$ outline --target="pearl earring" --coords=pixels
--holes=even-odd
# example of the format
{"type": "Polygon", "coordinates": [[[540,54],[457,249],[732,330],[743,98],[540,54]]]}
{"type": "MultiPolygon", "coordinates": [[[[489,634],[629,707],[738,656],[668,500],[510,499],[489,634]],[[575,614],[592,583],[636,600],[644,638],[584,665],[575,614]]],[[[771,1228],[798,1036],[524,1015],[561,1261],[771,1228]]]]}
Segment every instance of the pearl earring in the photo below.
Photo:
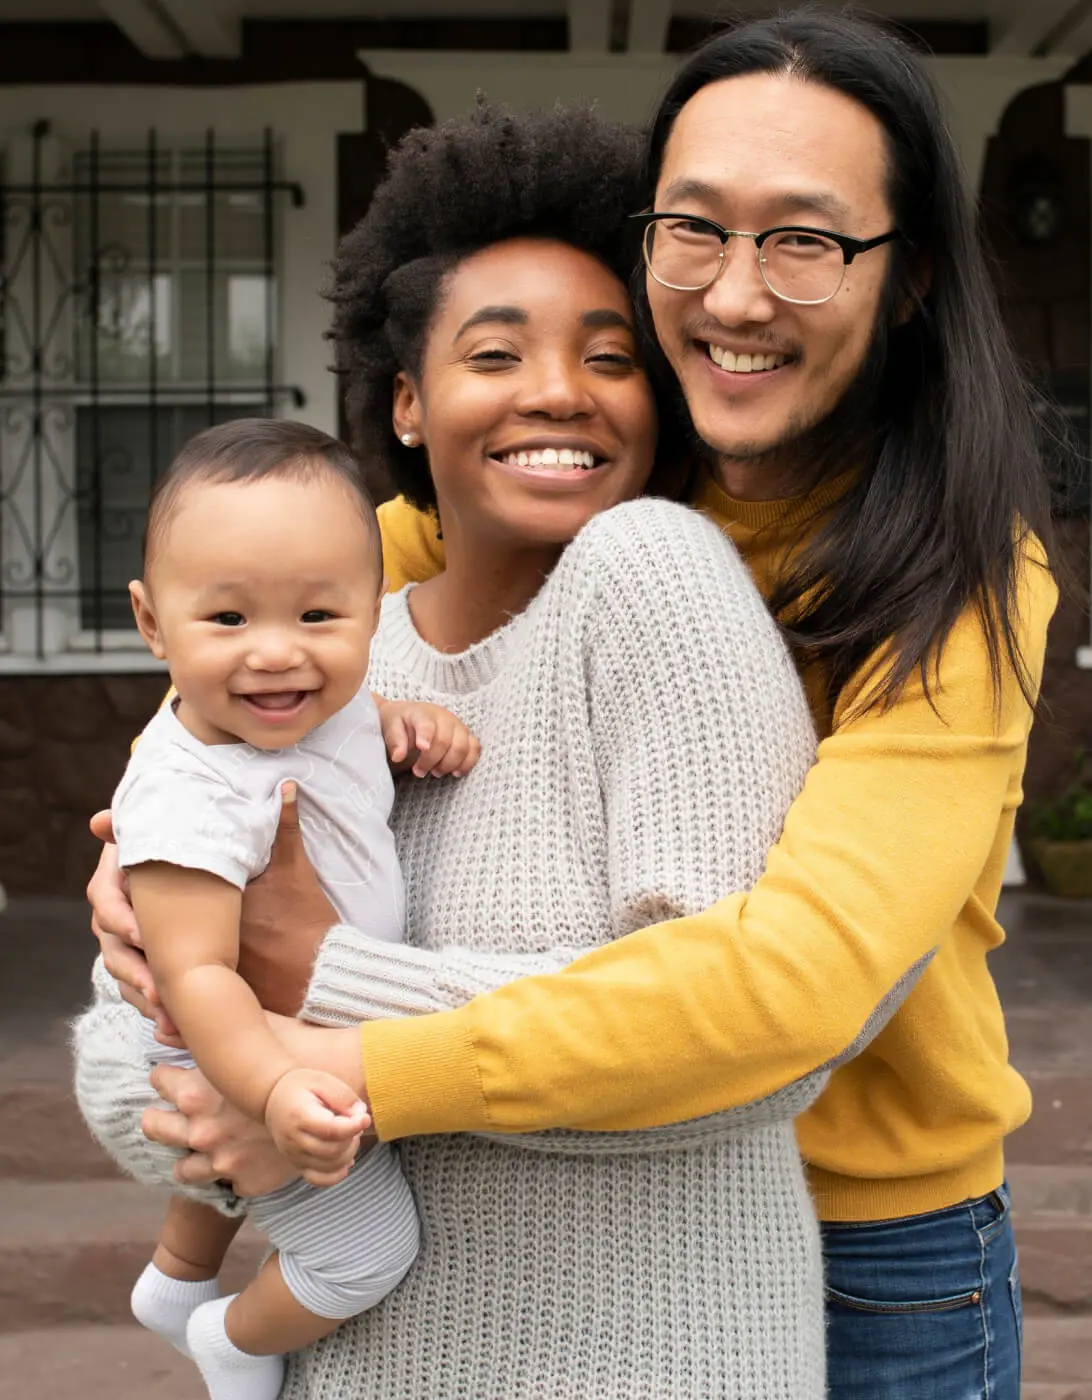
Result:
{"type": "Polygon", "coordinates": [[[416,446],[416,439],[413,434],[408,432],[401,435],[401,443],[408,448],[416,446]]]}

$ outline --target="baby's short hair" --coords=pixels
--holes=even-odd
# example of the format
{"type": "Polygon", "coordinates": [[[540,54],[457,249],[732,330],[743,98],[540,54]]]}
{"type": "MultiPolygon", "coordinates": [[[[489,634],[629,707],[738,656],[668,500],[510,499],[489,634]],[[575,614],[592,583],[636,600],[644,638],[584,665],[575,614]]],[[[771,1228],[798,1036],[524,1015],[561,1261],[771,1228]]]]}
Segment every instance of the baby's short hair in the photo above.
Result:
{"type": "Polygon", "coordinates": [[[183,492],[192,485],[254,482],[273,477],[304,479],[328,473],[339,479],[356,495],[364,522],[376,549],[380,580],[383,575],[381,536],[375,507],[354,454],[343,443],[320,430],[297,421],[266,418],[238,418],[205,430],[189,440],[154,487],[149,505],[143,540],[143,566],[145,573],[157,545],[183,492]]]}

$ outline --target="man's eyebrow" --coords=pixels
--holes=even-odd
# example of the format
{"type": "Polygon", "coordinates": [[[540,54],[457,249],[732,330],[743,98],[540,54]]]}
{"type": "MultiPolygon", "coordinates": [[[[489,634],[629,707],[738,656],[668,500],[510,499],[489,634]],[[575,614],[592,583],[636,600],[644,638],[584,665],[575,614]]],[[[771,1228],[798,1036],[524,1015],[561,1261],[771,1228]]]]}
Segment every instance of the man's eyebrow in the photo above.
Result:
{"type": "Polygon", "coordinates": [[[847,204],[831,191],[815,191],[810,193],[793,193],[780,196],[774,203],[794,213],[806,213],[815,211],[823,217],[845,224],[852,220],[852,212],[847,204]]]}
{"type": "MultiPolygon", "coordinates": [[[[788,192],[770,197],[770,206],[781,208],[789,214],[814,213],[835,223],[845,224],[852,221],[852,212],[847,204],[831,191],[816,190],[809,192],[788,192]]],[[[696,200],[708,203],[724,202],[724,191],[704,181],[690,177],[681,177],[666,188],[663,194],[663,205],[667,211],[675,201],[696,200]]]]}
{"type": "Polygon", "coordinates": [[[632,321],[620,312],[612,308],[603,308],[585,312],[581,318],[582,326],[589,329],[606,328],[621,328],[636,334],[632,321]]]}
{"type": "Polygon", "coordinates": [[[517,306],[483,306],[472,315],[461,325],[454,338],[456,342],[465,332],[479,325],[493,323],[508,325],[526,325],[529,319],[526,311],[517,306]]]}
{"type": "Polygon", "coordinates": [[[674,200],[694,199],[710,201],[716,201],[720,194],[716,187],[698,179],[689,177],[680,177],[669,185],[663,193],[664,208],[669,211],[674,200]]]}

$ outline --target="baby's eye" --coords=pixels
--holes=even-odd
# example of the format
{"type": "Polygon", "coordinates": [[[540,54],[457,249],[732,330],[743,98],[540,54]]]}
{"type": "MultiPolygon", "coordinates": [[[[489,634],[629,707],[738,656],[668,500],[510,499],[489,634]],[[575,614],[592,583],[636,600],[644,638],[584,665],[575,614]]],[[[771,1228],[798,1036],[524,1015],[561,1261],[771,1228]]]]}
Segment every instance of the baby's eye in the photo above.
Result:
{"type": "Polygon", "coordinates": [[[238,627],[244,625],[246,620],[242,614],[232,611],[225,611],[214,614],[210,620],[219,625],[230,627],[238,627]]]}
{"type": "Polygon", "coordinates": [[[312,609],[303,613],[301,617],[301,621],[306,624],[313,624],[325,622],[331,620],[334,614],[327,610],[317,609],[312,609]]]}

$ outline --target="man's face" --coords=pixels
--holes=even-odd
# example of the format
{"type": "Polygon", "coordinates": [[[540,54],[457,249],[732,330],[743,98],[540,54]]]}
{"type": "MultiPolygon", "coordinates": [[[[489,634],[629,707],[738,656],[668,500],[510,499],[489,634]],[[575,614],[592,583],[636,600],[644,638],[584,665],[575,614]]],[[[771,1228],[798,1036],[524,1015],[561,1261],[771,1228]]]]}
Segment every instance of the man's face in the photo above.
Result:
{"type": "MultiPolygon", "coordinates": [[[[659,342],[680,381],[697,434],[724,460],[763,459],[784,483],[784,449],[831,415],[862,369],[877,323],[891,256],[889,244],[859,256],[847,269],[839,293],[822,305],[795,305],[779,300],[762,281],[752,239],[731,239],[719,278],[702,292],[674,291],[647,277],[648,296],[659,342]],[[762,368],[745,371],[733,357],[759,355],[762,368]]],[[[734,230],[757,232],[782,225],[802,225],[870,240],[895,226],[887,194],[887,146],[882,127],[864,107],[835,90],[780,75],[752,74],[708,84],[684,106],[668,140],[656,193],[655,210],[700,214],[734,230]]],[[[770,494],[758,479],[746,481],[748,495],[770,494]]]]}

